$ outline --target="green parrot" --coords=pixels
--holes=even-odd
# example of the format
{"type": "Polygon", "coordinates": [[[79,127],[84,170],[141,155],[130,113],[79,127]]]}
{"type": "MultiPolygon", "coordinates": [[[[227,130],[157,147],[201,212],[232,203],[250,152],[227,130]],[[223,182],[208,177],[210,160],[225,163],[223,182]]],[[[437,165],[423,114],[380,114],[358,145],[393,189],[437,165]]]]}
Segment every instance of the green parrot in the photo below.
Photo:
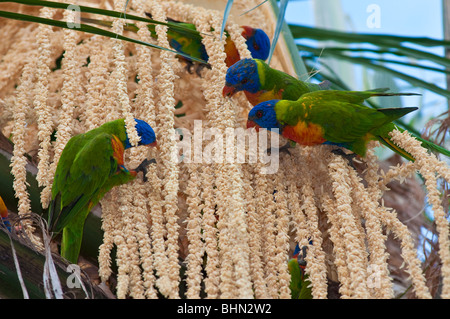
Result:
{"type": "MultiPolygon", "coordinates": [[[[201,60],[208,62],[209,57],[202,42],[202,36],[196,29],[195,24],[181,22],[168,18],[168,23],[175,25],[182,28],[174,28],[168,27],[167,36],[170,46],[176,51],[201,60]],[[187,29],[195,32],[187,32],[182,30],[187,29]]],[[[241,35],[245,38],[247,46],[252,56],[252,57],[265,60],[268,57],[270,49],[270,40],[266,33],[261,29],[255,28],[248,26],[241,26],[242,31],[241,35]]],[[[240,55],[234,43],[231,39],[227,32],[225,32],[226,38],[224,49],[226,53],[225,64],[229,67],[240,60],[240,55]]],[[[112,23],[109,21],[105,21],[88,18],[80,18],[84,22],[111,27],[112,23]]],[[[191,69],[194,65],[193,61],[183,56],[178,56],[179,59],[186,62],[188,72],[192,73],[191,69]]],[[[128,24],[124,26],[124,30],[134,32],[139,30],[135,24],[128,24]]],[[[154,24],[147,24],[152,37],[157,38],[154,24]]],[[[209,64],[195,64],[197,74],[199,75],[202,67],[209,67],[209,64]]],[[[147,16],[152,19],[151,14],[146,13],[147,16]]]]}
{"type": "MultiPolygon", "coordinates": [[[[82,240],[83,231],[85,220],[90,211],[108,191],[114,187],[128,182],[134,179],[139,171],[143,171],[145,175],[147,165],[155,160],[145,160],[134,170],[127,170],[124,165],[124,150],[131,147],[126,131],[124,119],[118,119],[104,124],[99,127],[84,133],[72,137],[65,146],[58,163],[52,188],[52,197],[49,207],[49,214],[48,219],[49,231],[55,235],[62,231],[61,256],[73,263],[77,263],[82,240]]],[[[156,145],[155,131],[144,121],[135,118],[137,132],[140,137],[139,145],[156,145]]]]}
{"type": "MultiPolygon", "coordinates": [[[[273,100],[285,100],[296,101],[304,94],[319,91],[331,92],[329,89],[331,84],[328,80],[318,84],[315,84],[302,81],[281,71],[272,68],[262,60],[254,59],[242,59],[227,70],[226,81],[223,91],[223,96],[233,96],[236,92],[243,91],[250,103],[254,106],[266,101],[273,100]]],[[[381,96],[395,96],[399,95],[406,96],[419,94],[413,93],[384,93],[389,89],[385,88],[381,88],[368,91],[381,96]]],[[[292,140],[278,150],[289,153],[288,149],[295,146],[295,140],[292,140]]],[[[326,96],[330,93],[325,93],[316,96],[326,96]]]]}
{"type": "MultiPolygon", "coordinates": [[[[167,36],[170,46],[177,51],[203,60],[208,61],[209,57],[201,40],[200,33],[198,39],[173,29],[169,28],[167,34],[167,36]]],[[[245,38],[247,47],[250,52],[252,57],[264,60],[268,58],[270,47],[270,40],[266,33],[262,29],[254,28],[247,26],[241,26],[242,31],[241,35],[245,38]]],[[[225,31],[226,41],[224,48],[226,55],[225,62],[228,68],[240,60],[240,55],[234,43],[231,39],[227,31],[225,31]]],[[[196,32],[196,28],[194,24],[181,22],[168,18],[168,22],[173,23],[177,25],[191,30],[196,32]]],[[[148,25],[148,27],[154,37],[156,37],[156,33],[154,31],[154,25],[148,25]]],[[[192,65],[192,61],[183,57],[180,57],[188,63],[188,71],[192,65]]],[[[152,18],[151,14],[146,12],[146,15],[150,18],[152,18]]],[[[196,73],[199,73],[198,68],[196,73]]]]}
{"type": "MultiPolygon", "coordinates": [[[[256,105],[248,114],[247,127],[265,128],[269,130],[278,130],[279,134],[291,141],[308,146],[326,144],[345,148],[362,157],[366,155],[367,145],[370,140],[377,140],[410,161],[415,161],[412,156],[392,142],[389,133],[395,129],[404,131],[391,122],[417,109],[416,107],[374,109],[364,105],[364,101],[373,96],[398,95],[394,93],[390,94],[377,91],[347,91],[329,90],[327,91],[316,91],[304,94],[297,101],[277,100],[269,100],[256,105]]],[[[450,152],[444,148],[416,136],[421,141],[424,148],[450,156],[450,152]]]]}
{"type": "Polygon", "coordinates": [[[303,246],[301,251],[297,243],[294,253],[293,257],[288,262],[288,268],[291,275],[290,287],[291,293],[291,299],[312,299],[312,294],[309,279],[308,281],[308,276],[305,272],[306,264],[306,259],[305,261],[307,247],[303,246]]]}
{"type": "Polygon", "coordinates": [[[222,92],[223,96],[231,96],[240,91],[244,91],[249,102],[254,106],[262,102],[275,99],[282,100],[296,100],[303,94],[310,92],[329,89],[331,84],[328,80],[318,84],[310,83],[302,81],[284,72],[272,68],[262,60],[256,59],[251,59],[247,58],[239,61],[230,67],[227,71],[226,78],[226,82],[222,92]]]}

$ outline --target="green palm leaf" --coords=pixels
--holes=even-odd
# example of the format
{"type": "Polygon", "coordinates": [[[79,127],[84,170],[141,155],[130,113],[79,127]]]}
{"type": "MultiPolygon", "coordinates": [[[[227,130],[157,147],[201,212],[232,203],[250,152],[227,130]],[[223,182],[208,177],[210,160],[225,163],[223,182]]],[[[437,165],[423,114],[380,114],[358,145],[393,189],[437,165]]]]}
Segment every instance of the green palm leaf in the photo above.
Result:
{"type": "Polygon", "coordinates": [[[420,79],[392,69],[385,66],[374,59],[359,57],[349,56],[339,52],[340,51],[326,50],[328,49],[323,50],[315,48],[309,46],[299,45],[296,46],[301,50],[308,51],[317,55],[321,54],[321,56],[330,56],[334,57],[367,67],[371,69],[386,72],[415,86],[424,88],[428,90],[449,98],[450,98],[450,91],[449,91],[431,83],[429,83],[420,79]]]}
{"type": "MultiPolygon", "coordinates": [[[[199,32],[195,30],[190,29],[178,24],[171,22],[163,22],[147,18],[129,14],[127,14],[125,18],[124,12],[120,12],[92,7],[77,5],[80,10],[80,12],[101,15],[109,17],[145,22],[151,24],[156,24],[163,25],[167,26],[172,29],[189,35],[199,37],[199,32]]],[[[50,8],[61,9],[68,9],[68,4],[66,3],[57,2],[42,0],[14,0],[8,1],[4,0],[0,0],[0,2],[11,2],[28,5],[35,6],[41,6],[50,8]]]]}
{"type": "Polygon", "coordinates": [[[321,40],[334,40],[347,43],[368,43],[376,45],[385,45],[392,44],[397,46],[401,43],[406,42],[428,47],[439,46],[443,46],[450,47],[450,41],[435,39],[427,37],[414,37],[379,34],[355,33],[338,31],[292,24],[288,24],[295,39],[303,38],[307,38],[321,40]]]}
{"type": "MultiPolygon", "coordinates": [[[[84,24],[80,24],[75,28],[69,27],[66,22],[58,20],[43,18],[29,15],[6,11],[0,11],[0,17],[30,22],[40,23],[63,28],[99,35],[122,40],[155,48],[172,52],[185,57],[191,60],[201,63],[206,63],[206,61],[169,49],[160,46],[121,35],[99,28],[84,24]]],[[[190,29],[178,24],[170,22],[163,22],[143,17],[127,14],[125,19],[145,22],[149,24],[155,24],[164,25],[171,29],[184,34],[191,38],[202,38],[198,31],[190,29]]],[[[35,6],[40,6],[58,9],[68,9],[68,4],[57,2],[41,0],[14,0],[10,1],[0,0],[0,2],[12,2],[20,4],[35,6]]],[[[125,17],[124,13],[108,10],[84,6],[78,6],[80,12],[89,13],[110,17],[124,19],[125,17]]],[[[91,19],[97,21],[103,21],[99,25],[108,26],[108,21],[106,21],[91,19]]],[[[137,28],[134,24],[131,25],[137,28]]],[[[85,19],[89,18],[81,18],[85,19]]]]}
{"type": "Polygon", "coordinates": [[[222,24],[220,34],[220,40],[222,40],[222,38],[225,28],[226,22],[228,19],[233,3],[234,0],[228,0],[225,8],[224,11],[222,22],[222,24]]]}
{"type": "Polygon", "coordinates": [[[274,34],[271,45],[268,58],[267,60],[269,65],[275,49],[275,47],[281,32],[284,22],[285,24],[284,19],[288,2],[288,0],[281,0],[280,3],[279,12],[277,18],[277,23],[275,29],[274,34]]]}
{"type": "Polygon", "coordinates": [[[23,14],[5,11],[0,11],[0,17],[30,22],[34,22],[53,26],[68,29],[99,35],[119,39],[125,41],[134,43],[172,52],[176,54],[180,55],[197,62],[202,63],[206,63],[206,61],[172,50],[153,44],[143,41],[121,35],[99,28],[84,24],[80,24],[78,28],[73,28],[69,27],[67,23],[63,21],[56,20],[39,17],[23,14]]]}

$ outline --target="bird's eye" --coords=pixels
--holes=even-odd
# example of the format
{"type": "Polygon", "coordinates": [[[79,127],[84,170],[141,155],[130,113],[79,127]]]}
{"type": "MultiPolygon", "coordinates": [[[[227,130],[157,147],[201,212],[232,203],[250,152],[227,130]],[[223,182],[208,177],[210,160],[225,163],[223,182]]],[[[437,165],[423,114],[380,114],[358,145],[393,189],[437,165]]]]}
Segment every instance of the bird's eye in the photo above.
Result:
{"type": "Polygon", "coordinates": [[[241,82],[241,84],[246,84],[248,81],[248,79],[243,79],[241,82]]]}
{"type": "Polygon", "coordinates": [[[260,49],[257,43],[253,43],[253,46],[256,51],[259,51],[260,49]]]}
{"type": "Polygon", "coordinates": [[[256,117],[258,118],[262,118],[263,116],[263,112],[260,110],[256,112],[256,117]]]}

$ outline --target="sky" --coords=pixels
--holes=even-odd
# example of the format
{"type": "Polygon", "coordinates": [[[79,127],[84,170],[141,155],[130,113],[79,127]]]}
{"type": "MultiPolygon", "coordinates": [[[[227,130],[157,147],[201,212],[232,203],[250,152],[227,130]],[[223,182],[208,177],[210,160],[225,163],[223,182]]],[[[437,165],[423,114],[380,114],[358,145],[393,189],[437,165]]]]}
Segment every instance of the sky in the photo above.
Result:
{"type": "MultiPolygon", "coordinates": [[[[344,11],[348,15],[355,30],[361,32],[386,33],[403,35],[428,36],[442,38],[442,27],[441,0],[340,0],[344,11]],[[366,23],[367,18],[370,14],[365,11],[370,4],[375,4],[379,6],[381,10],[381,28],[369,28],[366,23]]],[[[306,0],[300,1],[290,0],[288,6],[285,19],[289,22],[312,26],[314,25],[314,14],[311,0],[306,0]]]]}
{"type": "MultiPolygon", "coordinates": [[[[424,36],[439,39],[443,39],[442,12],[442,0],[327,0],[331,1],[340,1],[345,17],[345,31],[352,31],[361,33],[388,34],[419,37],[424,36]],[[366,12],[371,5],[376,5],[380,11],[379,28],[369,26],[367,21],[372,12],[366,12]]],[[[306,0],[298,1],[290,0],[288,6],[285,19],[287,22],[309,26],[315,26],[315,14],[313,8],[313,0],[306,0]]],[[[420,110],[423,116],[423,121],[427,121],[430,117],[434,117],[444,112],[447,106],[446,99],[434,93],[427,91],[423,93],[422,99],[418,99],[412,103],[422,103],[428,107],[420,110]]],[[[398,66],[393,66],[398,70],[445,88],[445,77],[440,73],[426,71],[398,66]]],[[[434,54],[443,55],[445,50],[441,47],[426,48],[434,54]]],[[[361,68],[355,68],[357,83],[361,82],[361,68]]],[[[332,8],[326,6],[323,10],[331,10],[332,8]]],[[[400,85],[407,83],[399,81],[400,85]]],[[[354,89],[362,89],[360,86],[354,89]]]]}

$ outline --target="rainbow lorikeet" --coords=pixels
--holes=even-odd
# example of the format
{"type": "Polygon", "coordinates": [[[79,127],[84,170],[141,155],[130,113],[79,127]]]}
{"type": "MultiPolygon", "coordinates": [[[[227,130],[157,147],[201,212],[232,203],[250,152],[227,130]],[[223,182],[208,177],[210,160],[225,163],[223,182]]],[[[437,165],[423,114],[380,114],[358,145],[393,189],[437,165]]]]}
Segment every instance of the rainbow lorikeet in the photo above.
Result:
{"type": "Polygon", "coordinates": [[[308,276],[305,272],[306,264],[306,256],[307,246],[303,246],[301,250],[298,245],[298,243],[295,249],[293,257],[288,261],[288,268],[291,275],[290,287],[291,291],[291,299],[312,299],[312,296],[310,283],[308,280],[308,276]]]}
{"type": "MultiPolygon", "coordinates": [[[[362,157],[366,154],[367,145],[370,140],[377,140],[395,152],[409,160],[414,161],[412,156],[392,142],[388,133],[398,128],[391,122],[417,109],[416,107],[374,109],[364,105],[364,101],[373,96],[381,96],[404,95],[400,93],[385,93],[378,91],[344,91],[328,90],[326,91],[316,91],[302,95],[297,101],[273,100],[263,102],[255,106],[248,114],[247,127],[261,127],[270,130],[278,129],[279,134],[293,142],[308,146],[326,144],[345,148],[362,157]]],[[[418,137],[425,148],[450,156],[450,152],[446,149],[418,137]]]]}
{"type": "Polygon", "coordinates": [[[223,96],[233,96],[236,92],[243,91],[250,103],[254,106],[262,102],[275,99],[288,100],[296,100],[302,95],[309,92],[328,89],[331,82],[325,81],[319,84],[315,84],[302,81],[284,72],[272,68],[262,60],[256,59],[242,59],[233,65],[227,70],[226,81],[223,91],[223,96]]]}
{"type": "Polygon", "coordinates": [[[11,232],[11,225],[9,220],[8,211],[6,206],[1,196],[0,197],[0,215],[2,223],[8,230],[9,231],[11,232]]]}
{"type": "MultiPolygon", "coordinates": [[[[203,60],[207,62],[209,58],[200,37],[193,37],[177,30],[171,29],[169,28],[167,35],[170,46],[177,51],[203,60]]],[[[270,47],[270,40],[266,33],[262,29],[254,28],[247,26],[241,26],[242,30],[242,35],[246,40],[247,47],[253,58],[261,59],[264,60],[268,58],[270,47]]],[[[226,31],[226,41],[224,49],[227,55],[225,61],[228,68],[240,60],[240,55],[234,43],[231,39],[226,31]]],[[[180,22],[169,18],[168,21],[192,30],[196,30],[195,24],[180,22]]],[[[181,59],[187,62],[189,73],[193,64],[192,61],[184,57],[180,56],[181,59]]],[[[148,25],[149,29],[153,36],[157,36],[154,32],[154,25],[148,25]]],[[[198,74],[202,67],[196,69],[198,74]]],[[[151,18],[151,14],[147,13],[146,14],[151,18]]]]}
{"type": "MultiPolygon", "coordinates": [[[[209,58],[202,42],[202,37],[200,33],[183,32],[183,30],[169,27],[167,34],[169,45],[176,51],[208,62],[209,58]]],[[[246,43],[252,57],[264,60],[268,58],[270,47],[270,40],[266,33],[261,29],[255,28],[248,26],[242,26],[242,36],[246,39],[246,43]]],[[[224,49],[227,55],[225,61],[227,68],[240,60],[240,55],[234,43],[230,38],[226,31],[226,41],[224,49]]],[[[168,18],[168,22],[184,28],[196,31],[195,24],[181,22],[168,18]]],[[[82,17],[81,20],[85,22],[111,27],[112,23],[109,21],[105,21],[89,18],[82,17]]],[[[191,69],[194,65],[193,61],[181,56],[177,56],[188,64],[187,70],[191,73],[191,69]]],[[[124,30],[134,32],[139,30],[135,24],[128,24],[124,26],[124,30]]],[[[149,24],[148,27],[152,37],[157,38],[154,24],[149,24]]],[[[197,75],[203,67],[210,66],[201,64],[196,67],[197,75]]],[[[150,12],[145,14],[152,19],[150,12]]]]}
{"type": "MultiPolygon", "coordinates": [[[[62,231],[61,256],[73,263],[77,263],[82,240],[83,229],[85,221],[89,212],[109,190],[116,186],[126,183],[134,179],[139,171],[143,171],[145,177],[146,167],[151,161],[145,160],[134,170],[128,170],[124,165],[124,150],[131,147],[126,131],[124,119],[118,119],[104,124],[99,127],[82,134],[74,136],[67,143],[61,155],[55,174],[52,190],[52,199],[49,206],[49,214],[48,221],[49,229],[54,235],[62,231]]],[[[135,118],[137,132],[140,137],[139,145],[156,145],[155,131],[144,121],[135,118]]]]}

